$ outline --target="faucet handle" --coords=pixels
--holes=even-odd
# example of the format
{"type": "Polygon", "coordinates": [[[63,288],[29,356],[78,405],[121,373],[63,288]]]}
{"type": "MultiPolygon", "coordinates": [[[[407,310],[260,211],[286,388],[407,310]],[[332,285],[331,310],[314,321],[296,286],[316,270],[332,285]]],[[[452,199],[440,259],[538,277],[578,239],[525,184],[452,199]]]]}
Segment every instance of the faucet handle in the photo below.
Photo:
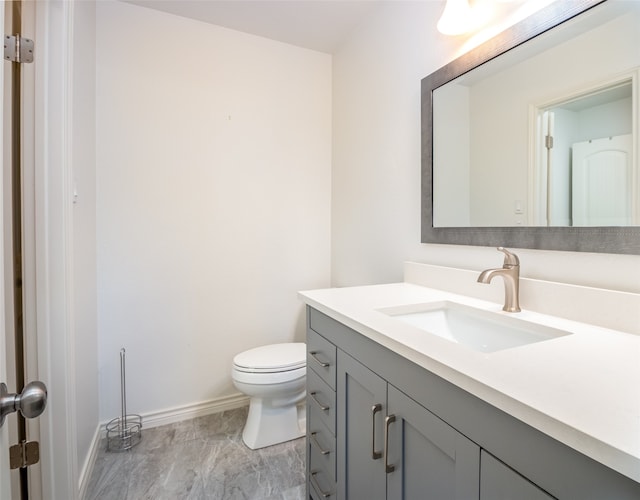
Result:
{"type": "Polygon", "coordinates": [[[519,266],[519,260],[518,256],[510,251],[503,247],[497,247],[497,249],[505,254],[504,262],[503,263],[503,267],[510,267],[519,266]]]}

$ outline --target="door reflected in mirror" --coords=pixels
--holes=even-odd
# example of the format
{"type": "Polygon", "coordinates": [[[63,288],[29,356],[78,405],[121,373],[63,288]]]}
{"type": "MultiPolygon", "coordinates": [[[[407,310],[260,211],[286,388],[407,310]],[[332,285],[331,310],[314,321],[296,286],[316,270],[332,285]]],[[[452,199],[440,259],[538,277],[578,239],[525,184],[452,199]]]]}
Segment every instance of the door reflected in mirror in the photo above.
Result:
{"type": "Polygon", "coordinates": [[[586,93],[580,94],[550,105],[537,108],[534,115],[535,123],[529,124],[536,129],[536,148],[529,194],[533,201],[527,226],[625,226],[637,224],[639,219],[633,201],[637,196],[637,163],[633,163],[633,119],[632,78],[586,93]]]}

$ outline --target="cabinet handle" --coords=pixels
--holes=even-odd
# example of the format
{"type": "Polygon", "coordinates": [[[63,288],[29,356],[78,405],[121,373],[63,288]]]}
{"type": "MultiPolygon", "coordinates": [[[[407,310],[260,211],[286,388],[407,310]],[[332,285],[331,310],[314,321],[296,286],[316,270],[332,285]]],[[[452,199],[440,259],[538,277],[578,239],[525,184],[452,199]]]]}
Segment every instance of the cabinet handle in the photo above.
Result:
{"type": "Polygon", "coordinates": [[[373,405],[371,410],[372,414],[372,442],[371,455],[373,460],[382,459],[383,453],[375,450],[375,415],[382,410],[382,405],[378,403],[378,404],[373,405]]]}
{"type": "Polygon", "coordinates": [[[321,471],[312,471],[311,474],[311,481],[314,485],[316,489],[320,494],[323,498],[327,498],[331,496],[333,494],[330,492],[326,492],[322,490],[316,478],[316,475],[321,471]]]}
{"type": "Polygon", "coordinates": [[[389,465],[388,461],[389,439],[389,428],[392,423],[396,421],[395,415],[390,415],[385,418],[385,427],[384,438],[385,442],[384,453],[384,461],[385,469],[386,473],[392,473],[395,469],[395,465],[389,465]]]}
{"type": "Polygon", "coordinates": [[[321,454],[324,455],[328,455],[330,452],[330,450],[326,450],[322,448],[316,437],[317,432],[311,432],[310,437],[312,441],[318,449],[321,454]]]}
{"type": "Polygon", "coordinates": [[[309,353],[313,360],[314,359],[321,367],[326,368],[330,366],[330,364],[329,362],[325,362],[321,361],[316,355],[319,353],[316,351],[310,351],[309,353]]]}
{"type": "Polygon", "coordinates": [[[319,402],[317,398],[316,397],[317,392],[315,391],[309,394],[315,403],[319,406],[322,411],[327,411],[331,408],[328,406],[326,406],[319,402]]]}

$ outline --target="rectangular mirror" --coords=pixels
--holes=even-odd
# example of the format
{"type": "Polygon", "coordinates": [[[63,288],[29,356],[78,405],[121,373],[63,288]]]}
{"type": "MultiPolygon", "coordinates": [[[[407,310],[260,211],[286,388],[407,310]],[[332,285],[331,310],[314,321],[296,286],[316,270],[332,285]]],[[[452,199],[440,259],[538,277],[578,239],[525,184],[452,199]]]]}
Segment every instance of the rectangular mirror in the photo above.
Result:
{"type": "Polygon", "coordinates": [[[423,163],[422,168],[422,242],[621,253],[640,253],[640,164],[638,156],[640,106],[638,96],[640,72],[640,1],[584,1],[555,3],[422,80],[423,163]]]}

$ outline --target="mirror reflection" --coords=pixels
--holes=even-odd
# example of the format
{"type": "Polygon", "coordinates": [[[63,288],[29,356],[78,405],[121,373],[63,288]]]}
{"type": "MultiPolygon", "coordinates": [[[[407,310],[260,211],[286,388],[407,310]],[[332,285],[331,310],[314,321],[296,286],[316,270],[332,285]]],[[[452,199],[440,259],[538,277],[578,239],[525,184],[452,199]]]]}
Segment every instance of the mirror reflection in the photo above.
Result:
{"type": "Polygon", "coordinates": [[[494,59],[434,90],[433,96],[433,227],[594,226],[617,226],[640,225],[640,173],[634,144],[638,144],[640,53],[640,2],[614,2],[614,6],[604,13],[596,10],[536,38],[534,48],[529,44],[510,51],[507,58],[494,59]]]}

